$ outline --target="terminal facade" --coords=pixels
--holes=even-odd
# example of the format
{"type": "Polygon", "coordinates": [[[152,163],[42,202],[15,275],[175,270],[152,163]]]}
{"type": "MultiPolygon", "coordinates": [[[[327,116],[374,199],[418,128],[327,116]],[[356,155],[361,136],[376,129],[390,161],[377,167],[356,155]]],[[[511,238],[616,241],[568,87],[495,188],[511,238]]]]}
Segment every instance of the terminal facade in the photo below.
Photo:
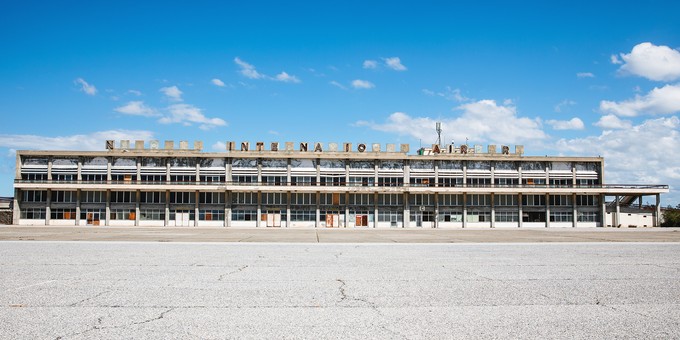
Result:
{"type": "Polygon", "coordinates": [[[195,142],[193,149],[183,140],[176,149],[174,142],[168,141],[160,148],[158,141],[137,141],[131,146],[129,141],[107,141],[105,151],[17,151],[16,162],[14,225],[240,227],[321,228],[472,228],[596,227],[621,225],[620,205],[626,205],[645,196],[655,196],[656,204],[650,213],[650,226],[659,226],[660,194],[669,191],[666,185],[606,185],[604,174],[604,160],[600,157],[550,157],[524,156],[522,146],[509,147],[436,145],[409,155],[409,145],[387,144],[384,151],[379,144],[287,143],[282,147],[277,143],[228,143],[225,152],[202,152],[202,142],[195,142]]]}

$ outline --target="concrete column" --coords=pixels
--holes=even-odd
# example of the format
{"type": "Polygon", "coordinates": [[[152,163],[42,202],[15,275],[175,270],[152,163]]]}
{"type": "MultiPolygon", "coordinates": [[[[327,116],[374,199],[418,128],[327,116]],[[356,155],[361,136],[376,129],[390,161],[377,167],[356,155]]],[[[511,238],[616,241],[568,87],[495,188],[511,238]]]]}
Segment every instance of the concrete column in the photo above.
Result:
{"type": "Polygon", "coordinates": [[[573,217],[573,225],[572,225],[574,228],[577,227],[578,223],[578,216],[577,201],[577,197],[576,193],[573,193],[572,196],[573,217]]]}
{"type": "MultiPolygon", "coordinates": [[[[111,161],[111,157],[107,157],[107,166],[106,177],[106,181],[110,183],[111,179],[112,181],[111,168],[112,168],[111,161]]],[[[107,213],[107,226],[108,224],[108,211],[107,213]]]]}
{"type": "Polygon", "coordinates": [[[230,227],[231,225],[231,192],[229,191],[224,192],[225,198],[225,214],[224,227],[230,227]]]}
{"type": "Polygon", "coordinates": [[[350,179],[349,168],[349,163],[346,159],[345,161],[345,186],[348,186],[349,184],[350,179]]]}
{"type": "MultiPolygon", "coordinates": [[[[518,184],[523,187],[523,182],[522,167],[520,166],[518,166],[518,184]]],[[[521,221],[521,216],[520,219],[521,221]]]]}
{"type": "MultiPolygon", "coordinates": [[[[140,206],[141,194],[140,190],[136,190],[135,193],[135,226],[139,226],[140,216],[140,206]]],[[[139,175],[139,171],[138,174],[138,179],[140,178],[139,175]]]]}
{"type": "Polygon", "coordinates": [[[136,175],[136,181],[139,182],[141,181],[141,157],[137,157],[136,160],[136,168],[137,166],[136,175]]]}
{"type": "Polygon", "coordinates": [[[320,226],[320,192],[316,192],[315,195],[316,197],[315,202],[316,200],[315,209],[315,228],[319,228],[320,226]]]}
{"type": "Polygon", "coordinates": [[[82,181],[82,160],[83,159],[79,158],[77,164],[77,175],[76,179],[78,182],[82,181]]]}
{"type": "MultiPolygon", "coordinates": [[[[490,224],[491,228],[495,228],[495,210],[494,195],[495,195],[492,191],[490,194],[490,195],[491,215],[490,213],[491,219],[490,224]]],[[[492,184],[493,182],[493,167],[492,169],[492,184]]]]}
{"type": "Polygon", "coordinates": [[[378,194],[376,191],[374,194],[373,192],[374,204],[374,228],[377,228],[377,225],[379,220],[378,215],[379,211],[378,204],[378,194]]]}
{"type": "MultiPolygon", "coordinates": [[[[261,205],[261,191],[257,191],[257,206],[256,215],[257,213],[256,220],[256,227],[261,227],[261,216],[262,212],[261,205]]],[[[260,173],[259,164],[258,167],[258,183],[260,180],[260,173]]]]}
{"type": "MultiPolygon", "coordinates": [[[[463,166],[463,187],[467,187],[467,163],[465,162],[463,166]]],[[[464,215],[463,221],[463,225],[465,225],[465,217],[464,215]]],[[[465,194],[464,192],[464,196],[465,198],[465,194]]]]}
{"type": "MultiPolygon", "coordinates": [[[[51,215],[51,189],[47,189],[46,192],[47,197],[46,198],[46,208],[45,225],[50,225],[51,215]]],[[[49,172],[48,175],[49,177],[49,172]]]]}
{"type": "Polygon", "coordinates": [[[546,219],[545,226],[546,228],[550,227],[550,203],[549,198],[550,200],[550,195],[546,193],[545,196],[545,201],[546,199],[545,206],[545,214],[546,219]]]}
{"type": "Polygon", "coordinates": [[[316,160],[312,160],[316,163],[315,167],[316,171],[316,185],[319,186],[320,186],[320,177],[321,179],[320,172],[320,163],[318,159],[316,160]]]}
{"type": "MultiPolygon", "coordinates": [[[[289,191],[287,192],[286,193],[287,197],[286,208],[286,227],[288,228],[290,227],[291,219],[291,203],[290,205],[291,199],[291,192],[289,191]]],[[[289,170],[290,168],[290,163],[289,165],[289,170]]]]}
{"type": "MultiPolygon", "coordinates": [[[[76,191],[76,212],[75,225],[78,226],[80,225],[81,204],[81,191],[82,190],[78,189],[76,191]]],[[[78,176],[80,176],[80,170],[78,173],[78,176]]]]}
{"type": "Polygon", "coordinates": [[[345,228],[347,228],[349,224],[350,219],[349,214],[349,192],[345,192],[345,228]]]}
{"type": "Polygon", "coordinates": [[[660,227],[661,208],[660,201],[660,194],[656,194],[655,197],[655,212],[653,220],[653,227],[660,227]]]}
{"type": "Polygon", "coordinates": [[[225,184],[227,184],[231,183],[232,179],[231,168],[231,160],[228,158],[226,158],[225,161],[225,184]]]}
{"type": "Polygon", "coordinates": [[[195,181],[198,182],[200,182],[200,159],[197,159],[196,168],[195,177],[196,177],[195,181]]]}
{"type": "Polygon", "coordinates": [[[166,159],[166,182],[170,182],[171,178],[171,169],[170,160],[168,159],[166,159]]]}
{"type": "Polygon", "coordinates": [[[491,176],[491,187],[495,187],[495,166],[491,166],[490,168],[491,176]]]}
{"type": "Polygon", "coordinates": [[[439,226],[439,193],[437,192],[434,193],[435,205],[434,224],[434,228],[438,228],[439,226]]]}
{"type": "Polygon", "coordinates": [[[435,181],[434,186],[437,187],[439,186],[438,181],[439,183],[439,161],[434,161],[434,165],[435,179],[434,179],[435,181]]]}
{"type": "Polygon", "coordinates": [[[576,179],[576,167],[572,165],[572,187],[576,187],[577,186],[576,179]]]}
{"type": "Polygon", "coordinates": [[[169,226],[170,205],[170,193],[167,189],[164,193],[165,195],[165,217],[164,226],[169,226]]]}
{"type": "MultiPolygon", "coordinates": [[[[261,160],[259,159],[257,159],[257,183],[258,185],[262,183],[262,169],[261,160]]],[[[259,193],[258,195],[258,207],[259,205],[259,193]]],[[[258,224],[259,222],[260,216],[258,216],[258,224]]]]}
{"type": "MultiPolygon", "coordinates": [[[[462,224],[462,228],[466,228],[467,226],[467,194],[465,191],[463,194],[463,209],[462,224]]],[[[466,177],[465,172],[464,170],[464,178],[466,177]]]]}
{"type": "Polygon", "coordinates": [[[522,227],[523,219],[523,210],[522,199],[522,195],[520,192],[517,196],[518,202],[518,215],[519,213],[518,220],[518,228],[520,228],[522,227]]]}
{"type": "Polygon", "coordinates": [[[406,191],[403,195],[404,208],[403,213],[403,227],[407,229],[410,225],[410,208],[409,195],[406,191]]]}
{"type": "MultiPolygon", "coordinates": [[[[110,217],[111,209],[110,205],[111,197],[111,190],[109,189],[110,190],[106,190],[105,215],[106,213],[105,220],[105,226],[109,226],[110,224],[110,217]]],[[[107,176],[110,181],[110,168],[109,166],[109,171],[107,171],[107,176]]],[[[110,162],[109,160],[109,164],[110,166],[110,162]]]]}
{"type": "Polygon", "coordinates": [[[19,189],[14,188],[13,209],[13,221],[12,223],[17,226],[20,222],[21,217],[20,210],[21,209],[19,196],[20,198],[23,192],[19,189]]]}
{"type": "MultiPolygon", "coordinates": [[[[606,197],[604,194],[600,194],[599,198],[600,200],[601,225],[601,227],[605,227],[607,226],[606,217],[607,214],[606,209],[606,203],[605,201],[606,197]]],[[[613,227],[613,222],[612,225],[613,227]]]]}
{"type": "Polygon", "coordinates": [[[197,191],[195,191],[195,210],[194,227],[198,227],[199,225],[199,205],[200,193],[197,189],[197,191]]]}
{"type": "Polygon", "coordinates": [[[51,157],[49,158],[48,159],[48,165],[47,180],[50,181],[52,180],[52,168],[53,162],[51,157]]]}
{"type": "Polygon", "coordinates": [[[613,226],[617,227],[621,227],[620,218],[620,205],[619,200],[620,202],[620,196],[616,195],[618,196],[615,196],[615,213],[614,217],[615,219],[615,223],[613,223],[613,226]]]}
{"type": "Polygon", "coordinates": [[[379,161],[378,160],[374,160],[374,186],[378,186],[379,179],[378,178],[379,161]]]}

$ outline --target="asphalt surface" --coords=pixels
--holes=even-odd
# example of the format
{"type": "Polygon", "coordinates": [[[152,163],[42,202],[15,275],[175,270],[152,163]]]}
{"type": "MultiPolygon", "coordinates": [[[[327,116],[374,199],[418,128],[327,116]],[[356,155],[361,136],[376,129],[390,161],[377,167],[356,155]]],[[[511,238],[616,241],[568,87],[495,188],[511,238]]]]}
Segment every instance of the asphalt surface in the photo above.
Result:
{"type": "Polygon", "coordinates": [[[409,244],[252,243],[64,242],[1,241],[0,254],[0,339],[69,339],[272,338],[388,338],[393,339],[468,338],[680,338],[680,243],[543,243],[409,244]]]}
{"type": "Polygon", "coordinates": [[[561,228],[487,229],[332,229],[321,228],[317,229],[239,228],[147,227],[120,227],[0,226],[0,240],[78,241],[141,241],[164,242],[243,242],[350,243],[473,243],[500,242],[506,243],[527,242],[680,242],[680,228],[624,228],[561,228]]]}

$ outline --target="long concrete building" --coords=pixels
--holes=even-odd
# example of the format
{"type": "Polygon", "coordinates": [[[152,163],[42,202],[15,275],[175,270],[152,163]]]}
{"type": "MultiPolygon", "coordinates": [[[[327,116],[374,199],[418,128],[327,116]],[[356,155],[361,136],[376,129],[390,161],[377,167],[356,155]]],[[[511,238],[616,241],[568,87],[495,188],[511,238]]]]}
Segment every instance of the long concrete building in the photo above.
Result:
{"type": "Polygon", "coordinates": [[[667,185],[627,185],[605,184],[604,159],[600,157],[540,157],[523,155],[523,146],[508,147],[436,145],[409,155],[409,145],[387,144],[383,151],[380,144],[295,143],[240,143],[228,142],[225,152],[202,152],[202,142],[195,142],[192,149],[185,140],[175,149],[175,142],[141,141],[107,141],[105,151],[17,151],[13,223],[21,225],[272,227],[293,228],[499,228],[620,226],[623,217],[620,208],[649,195],[655,198],[655,205],[649,213],[649,226],[659,226],[660,194],[668,192],[667,185]]]}

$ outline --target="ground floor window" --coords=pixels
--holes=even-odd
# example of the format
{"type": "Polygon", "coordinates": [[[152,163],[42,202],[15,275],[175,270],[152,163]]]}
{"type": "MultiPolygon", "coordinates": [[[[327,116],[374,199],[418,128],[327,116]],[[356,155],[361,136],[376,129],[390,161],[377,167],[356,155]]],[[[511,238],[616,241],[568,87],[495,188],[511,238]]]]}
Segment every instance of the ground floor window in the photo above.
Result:
{"type": "Polygon", "coordinates": [[[524,212],[523,214],[522,221],[525,222],[546,222],[546,213],[544,212],[524,212]]]}
{"type": "Polygon", "coordinates": [[[378,221],[381,222],[403,222],[403,212],[401,211],[379,211],[378,216],[378,221]]]}
{"type": "Polygon", "coordinates": [[[157,221],[161,220],[165,220],[165,209],[140,209],[140,220],[146,221],[149,220],[155,220],[157,221]]]}
{"type": "Polygon", "coordinates": [[[519,219],[519,215],[517,211],[499,211],[495,212],[495,221],[498,222],[518,222],[519,219]]]}
{"type": "Polygon", "coordinates": [[[598,222],[600,221],[598,212],[583,212],[579,211],[578,214],[578,222],[598,222]]]}
{"type": "Polygon", "coordinates": [[[480,211],[471,211],[467,213],[466,221],[469,222],[490,222],[491,220],[490,216],[490,212],[480,211]]]}
{"type": "Polygon", "coordinates": [[[136,218],[136,214],[134,209],[112,209],[110,212],[110,219],[113,220],[135,220],[136,218]]]}
{"type": "Polygon", "coordinates": [[[195,220],[195,210],[193,209],[189,209],[185,210],[170,210],[169,220],[173,220],[178,221],[178,220],[183,221],[188,219],[189,220],[195,220]]]}
{"type": "Polygon", "coordinates": [[[87,224],[98,224],[101,220],[105,218],[106,214],[106,210],[104,209],[81,209],[80,218],[81,220],[85,220],[87,224]]]}
{"type": "Polygon", "coordinates": [[[463,220],[462,216],[462,212],[440,212],[439,217],[439,221],[442,222],[462,222],[463,220]]]}
{"type": "Polygon", "coordinates": [[[45,208],[22,208],[20,212],[21,219],[45,219],[46,217],[46,213],[45,208]]]}
{"type": "Polygon", "coordinates": [[[51,218],[52,219],[75,220],[76,216],[75,209],[66,209],[59,208],[55,209],[51,209],[51,218]]]}
{"type": "Polygon", "coordinates": [[[550,221],[553,222],[572,222],[573,220],[573,213],[569,211],[570,212],[551,211],[550,216],[550,221]]]}
{"type": "Polygon", "coordinates": [[[291,221],[316,221],[316,211],[307,210],[291,210],[291,221]]]}
{"type": "Polygon", "coordinates": [[[200,210],[199,213],[199,220],[206,221],[224,221],[225,217],[225,213],[224,210],[200,210]]]}
{"type": "Polygon", "coordinates": [[[255,210],[233,210],[232,213],[232,221],[256,221],[257,219],[257,211],[255,210]]]}
{"type": "Polygon", "coordinates": [[[433,222],[434,220],[434,215],[435,217],[434,211],[411,211],[410,214],[410,221],[413,222],[418,222],[419,220],[423,222],[433,222]]]}

